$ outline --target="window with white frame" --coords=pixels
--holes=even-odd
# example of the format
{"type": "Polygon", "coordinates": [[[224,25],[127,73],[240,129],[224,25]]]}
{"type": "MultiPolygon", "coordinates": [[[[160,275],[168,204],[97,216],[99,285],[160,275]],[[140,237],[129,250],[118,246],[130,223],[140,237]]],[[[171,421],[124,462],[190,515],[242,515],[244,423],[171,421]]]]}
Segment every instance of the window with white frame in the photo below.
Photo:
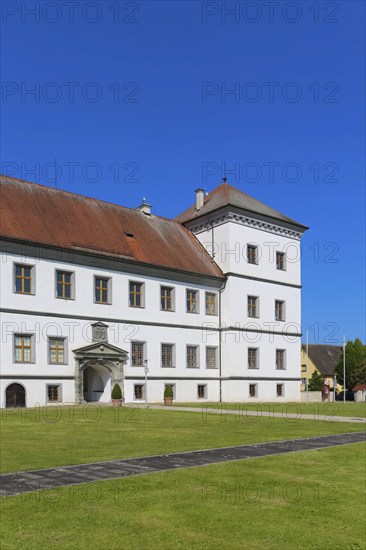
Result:
{"type": "Polygon", "coordinates": [[[255,369],[259,368],[259,363],[258,358],[259,352],[258,348],[248,348],[248,368],[251,369],[255,369]]]}
{"type": "Polygon", "coordinates": [[[258,297],[254,296],[248,296],[248,317],[252,317],[255,318],[259,317],[259,301],[258,297]]]}
{"type": "Polygon", "coordinates": [[[247,247],[247,261],[249,264],[253,264],[257,265],[258,263],[258,248],[257,246],[248,244],[247,247]]]}
{"type": "Polygon", "coordinates": [[[144,384],[134,384],[134,400],[143,400],[144,398],[144,390],[145,392],[144,384]]]}
{"type": "Polygon", "coordinates": [[[276,369],[283,370],[286,368],[286,350],[282,349],[276,349],[276,369]]]}
{"type": "Polygon", "coordinates": [[[161,366],[165,368],[173,368],[175,365],[175,356],[174,358],[175,352],[175,348],[174,344],[165,343],[161,343],[161,366]]]}
{"type": "Polygon", "coordinates": [[[56,297],[67,300],[68,299],[74,299],[74,273],[72,272],[60,270],[56,270],[56,297]]]}
{"type": "Polygon", "coordinates": [[[94,295],[95,303],[104,304],[111,304],[111,278],[106,277],[94,276],[94,295]]]}
{"type": "Polygon", "coordinates": [[[48,384],[46,387],[46,392],[47,402],[51,403],[52,402],[61,402],[62,400],[61,384],[48,384]]]}
{"type": "Polygon", "coordinates": [[[209,292],[206,292],[205,297],[205,310],[207,315],[217,315],[217,294],[209,292]]]}
{"type": "Polygon", "coordinates": [[[15,362],[20,363],[30,363],[34,362],[34,334],[14,334],[14,356],[15,362]]]}
{"type": "Polygon", "coordinates": [[[34,266],[25,264],[14,264],[14,292],[21,294],[34,294],[34,266]]]}
{"type": "Polygon", "coordinates": [[[197,398],[202,399],[206,399],[207,397],[207,385],[205,384],[201,384],[197,385],[197,398]]]}
{"type": "Polygon", "coordinates": [[[198,300],[199,294],[198,290],[186,289],[186,311],[189,313],[198,313],[199,311],[199,305],[198,300]]]}
{"type": "Polygon", "coordinates": [[[252,397],[257,397],[257,384],[249,384],[249,397],[254,398],[252,397]]]}
{"type": "Polygon", "coordinates": [[[49,364],[66,364],[66,339],[63,337],[48,337],[48,346],[49,364]]]}
{"type": "Polygon", "coordinates": [[[146,342],[140,341],[132,341],[131,344],[131,363],[132,367],[142,367],[145,365],[146,353],[146,342]]]}
{"type": "Polygon", "coordinates": [[[161,306],[161,310],[164,311],[174,311],[174,289],[173,287],[161,286],[160,290],[161,306]]]}
{"type": "Polygon", "coordinates": [[[281,252],[276,252],[276,268],[279,270],[286,270],[286,258],[285,253],[281,252]]]}
{"type": "Polygon", "coordinates": [[[217,347],[210,346],[206,346],[206,368],[212,369],[216,369],[217,367],[217,347]]]}
{"type": "Polygon", "coordinates": [[[129,284],[129,306],[131,307],[135,307],[140,308],[144,307],[144,290],[145,286],[143,282],[130,281],[129,284]]]}
{"type": "Polygon", "coordinates": [[[285,302],[282,300],[275,300],[275,320],[278,321],[285,321],[285,302]]]}
{"type": "Polygon", "coordinates": [[[188,368],[198,368],[199,364],[198,352],[199,350],[198,346],[191,345],[187,345],[186,352],[186,363],[188,368]]]}

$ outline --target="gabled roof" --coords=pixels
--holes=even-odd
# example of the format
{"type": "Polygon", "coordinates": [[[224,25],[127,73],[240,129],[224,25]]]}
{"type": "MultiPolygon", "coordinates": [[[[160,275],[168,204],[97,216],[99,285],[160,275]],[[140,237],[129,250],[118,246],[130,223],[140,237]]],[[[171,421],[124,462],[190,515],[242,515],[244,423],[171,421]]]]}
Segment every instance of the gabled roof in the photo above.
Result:
{"type": "Polygon", "coordinates": [[[231,206],[274,219],[292,224],[304,229],[308,229],[307,227],[291,219],[270,207],[226,183],[222,183],[206,196],[203,207],[197,210],[195,204],[174,219],[181,223],[185,223],[191,220],[198,218],[227,206],[231,206]]]}
{"type": "MultiPolygon", "coordinates": [[[[310,359],[319,372],[324,376],[332,376],[334,372],[342,353],[342,346],[338,346],[318,344],[308,344],[308,355],[310,359]]],[[[303,346],[303,350],[306,350],[305,346],[303,346]]]]}
{"type": "Polygon", "coordinates": [[[42,245],[49,245],[104,256],[217,278],[225,278],[220,269],[197,239],[184,227],[175,221],[152,215],[147,215],[139,211],[84,196],[5,176],[0,176],[0,237],[42,245]]]}

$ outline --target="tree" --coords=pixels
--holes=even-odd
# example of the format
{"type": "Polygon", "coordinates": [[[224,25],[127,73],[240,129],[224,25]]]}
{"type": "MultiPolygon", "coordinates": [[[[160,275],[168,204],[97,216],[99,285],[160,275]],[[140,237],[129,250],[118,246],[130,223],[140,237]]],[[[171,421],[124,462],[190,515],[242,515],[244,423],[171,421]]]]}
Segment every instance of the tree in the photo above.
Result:
{"type": "Polygon", "coordinates": [[[315,370],[312,375],[310,379],[309,378],[308,387],[309,391],[322,391],[323,389],[324,383],[324,379],[322,375],[316,370],[315,370]]]}
{"type": "MultiPolygon", "coordinates": [[[[345,350],[346,358],[346,376],[345,385],[346,389],[351,390],[357,384],[366,383],[366,346],[362,343],[360,339],[356,338],[354,342],[350,341],[347,342],[345,350]]],[[[343,350],[335,371],[337,378],[337,382],[344,386],[343,371],[343,350]]]]}

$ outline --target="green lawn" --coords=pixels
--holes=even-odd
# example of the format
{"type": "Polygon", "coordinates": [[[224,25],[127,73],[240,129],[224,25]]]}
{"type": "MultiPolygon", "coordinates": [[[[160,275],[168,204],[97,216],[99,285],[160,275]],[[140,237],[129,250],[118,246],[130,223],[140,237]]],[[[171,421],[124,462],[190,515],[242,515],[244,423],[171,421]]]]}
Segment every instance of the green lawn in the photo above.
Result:
{"type": "MultiPolygon", "coordinates": [[[[365,510],[364,487],[365,447],[362,443],[334,448],[254,459],[123,479],[62,488],[3,499],[1,503],[1,550],[38,550],[45,547],[56,549],[169,550],[173,548],[180,550],[295,550],[365,550],[365,510]]],[[[288,435],[292,434],[292,428],[287,423],[288,435]]]]}
{"type": "Polygon", "coordinates": [[[48,408],[15,410],[3,410],[1,414],[0,436],[0,464],[2,472],[8,472],[99,461],[138,456],[254,443],[275,440],[358,431],[365,427],[354,423],[341,423],[310,420],[245,416],[241,413],[236,415],[214,415],[204,411],[200,413],[181,411],[128,408],[115,409],[90,405],[89,406],[48,408]]]}
{"type": "Polygon", "coordinates": [[[287,414],[296,414],[300,417],[302,414],[310,415],[316,419],[322,415],[326,415],[330,417],[340,416],[356,417],[366,419],[366,403],[344,402],[326,403],[322,402],[318,403],[251,403],[196,403],[179,403],[175,402],[173,406],[180,407],[182,406],[207,409],[209,408],[216,409],[246,411],[244,410],[260,412],[271,412],[287,414]]]}

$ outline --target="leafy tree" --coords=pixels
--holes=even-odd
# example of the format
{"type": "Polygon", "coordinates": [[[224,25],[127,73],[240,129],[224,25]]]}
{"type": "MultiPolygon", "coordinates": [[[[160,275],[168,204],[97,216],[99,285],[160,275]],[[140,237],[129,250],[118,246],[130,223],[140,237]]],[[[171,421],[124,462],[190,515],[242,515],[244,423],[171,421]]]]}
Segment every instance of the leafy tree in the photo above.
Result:
{"type": "Polygon", "coordinates": [[[324,383],[324,379],[322,375],[316,370],[315,370],[310,378],[308,383],[308,387],[309,391],[322,391],[323,389],[324,383]]]}
{"type": "MultiPolygon", "coordinates": [[[[360,339],[356,338],[354,342],[350,341],[347,342],[345,350],[346,358],[346,378],[345,383],[346,389],[351,390],[357,384],[362,384],[366,383],[366,346],[362,343],[360,339]]],[[[337,378],[337,382],[344,386],[343,371],[343,350],[335,371],[337,378]]]]}

